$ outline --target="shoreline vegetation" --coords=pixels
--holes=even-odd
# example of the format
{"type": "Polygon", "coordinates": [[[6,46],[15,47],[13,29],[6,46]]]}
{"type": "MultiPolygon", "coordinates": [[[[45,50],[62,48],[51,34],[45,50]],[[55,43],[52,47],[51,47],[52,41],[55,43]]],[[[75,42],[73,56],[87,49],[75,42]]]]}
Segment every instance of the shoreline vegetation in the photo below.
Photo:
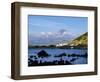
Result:
{"type": "Polygon", "coordinates": [[[38,55],[30,55],[28,59],[28,65],[29,67],[34,66],[42,66],[55,65],[72,65],[71,61],[72,62],[73,62],[81,57],[83,58],[87,58],[88,54],[87,56],[87,53],[81,55],[79,54],[70,54],[62,53],[58,55],[56,55],[54,56],[55,60],[51,61],[44,61],[44,62],[41,60],[38,59],[49,58],[51,57],[51,54],[48,54],[45,50],[41,50],[41,51],[36,54],[38,55]],[[63,60],[63,57],[68,57],[68,58],[72,57],[72,59],[68,61],[69,60],[63,60]],[[56,60],[56,58],[59,58],[59,60],[56,60]]]}
{"type": "Polygon", "coordinates": [[[60,46],[58,47],[54,45],[50,45],[46,46],[42,45],[44,46],[28,46],[29,49],[34,48],[32,49],[37,48],[53,48],[66,49],[87,49],[87,46],[82,45],[84,46],[81,45],[80,47],[80,45],[76,46],[60,46]]]}

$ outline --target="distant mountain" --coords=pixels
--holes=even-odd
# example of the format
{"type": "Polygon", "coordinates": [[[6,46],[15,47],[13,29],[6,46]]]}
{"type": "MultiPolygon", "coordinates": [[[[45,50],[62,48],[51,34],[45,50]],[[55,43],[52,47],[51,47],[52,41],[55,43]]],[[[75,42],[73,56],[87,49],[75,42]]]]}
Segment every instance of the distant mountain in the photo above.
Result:
{"type": "Polygon", "coordinates": [[[71,46],[82,46],[87,47],[88,43],[88,33],[87,32],[82,35],[71,41],[68,45],[71,46]]]}

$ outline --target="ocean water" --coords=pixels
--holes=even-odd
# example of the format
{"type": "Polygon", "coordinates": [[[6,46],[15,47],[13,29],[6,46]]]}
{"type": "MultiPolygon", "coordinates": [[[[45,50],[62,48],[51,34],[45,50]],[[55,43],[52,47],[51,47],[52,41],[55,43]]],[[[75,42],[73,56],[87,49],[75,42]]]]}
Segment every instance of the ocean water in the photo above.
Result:
{"type": "Polygon", "coordinates": [[[88,58],[86,57],[70,57],[66,56],[60,57],[62,58],[58,57],[53,57],[56,56],[62,53],[70,54],[74,54],[85,55],[83,54],[87,53],[87,49],[65,49],[51,48],[39,48],[41,49],[37,48],[36,49],[34,48],[29,48],[28,51],[28,57],[32,56],[32,55],[37,57],[37,59],[32,58],[34,59],[32,60],[37,60],[38,62],[42,61],[43,62],[47,61],[45,62],[51,62],[55,60],[59,61],[61,58],[63,59],[62,60],[66,61],[66,60],[72,63],[73,64],[87,64],[88,62],[88,58]],[[46,57],[42,58],[38,58],[37,56],[37,53],[41,51],[41,50],[45,50],[49,55],[50,53],[50,57],[44,58],[46,57]],[[75,59],[75,61],[70,61],[73,59],[75,59]]]}

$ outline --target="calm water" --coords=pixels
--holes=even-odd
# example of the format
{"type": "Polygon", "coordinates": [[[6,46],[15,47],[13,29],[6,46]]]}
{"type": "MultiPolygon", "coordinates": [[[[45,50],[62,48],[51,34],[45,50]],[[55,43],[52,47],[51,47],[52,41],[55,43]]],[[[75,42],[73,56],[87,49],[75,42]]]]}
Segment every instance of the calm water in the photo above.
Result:
{"type": "Polygon", "coordinates": [[[38,49],[40,48],[32,49],[33,48],[29,49],[28,54],[30,55],[34,55],[41,51],[41,50],[45,50],[48,54],[54,55],[58,55],[62,53],[71,54],[80,54],[81,55],[86,53],[88,51],[84,49],[83,50],[79,49],[61,49],[53,48],[55,49],[46,48],[38,49]]]}
{"type": "MultiPolygon", "coordinates": [[[[28,57],[30,57],[30,55],[36,56],[37,58],[37,53],[41,51],[41,50],[45,50],[47,53],[51,55],[50,57],[46,58],[40,58],[34,59],[33,57],[33,60],[38,60],[38,62],[42,61],[43,62],[47,61],[48,62],[56,60],[60,60],[61,58],[57,57],[53,57],[56,55],[56,56],[62,53],[71,54],[78,54],[83,55],[88,52],[87,51],[86,49],[81,50],[83,49],[61,49],[53,48],[55,49],[46,48],[38,49],[40,48],[32,49],[32,48],[28,50],[28,55],[29,53],[28,57]]],[[[77,58],[78,57],[73,57],[63,56],[62,58],[64,61],[68,60],[69,61],[73,64],[87,64],[87,58],[83,57],[79,57],[77,58]],[[77,59],[74,61],[70,61],[74,58],[75,60],[75,58],[77,59]]]]}

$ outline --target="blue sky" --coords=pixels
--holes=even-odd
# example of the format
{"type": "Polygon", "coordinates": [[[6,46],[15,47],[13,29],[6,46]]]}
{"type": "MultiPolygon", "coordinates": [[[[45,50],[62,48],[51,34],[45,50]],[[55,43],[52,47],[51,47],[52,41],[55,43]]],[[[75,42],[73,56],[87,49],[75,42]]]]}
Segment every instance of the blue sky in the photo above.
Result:
{"type": "Polygon", "coordinates": [[[29,15],[28,18],[28,23],[29,39],[29,44],[32,45],[36,45],[40,44],[38,45],[54,44],[65,40],[67,41],[72,39],[78,36],[79,36],[84,33],[87,32],[88,21],[87,17],[71,17],[67,16],[69,17],[65,16],[43,16],[33,15],[29,15]]]}

